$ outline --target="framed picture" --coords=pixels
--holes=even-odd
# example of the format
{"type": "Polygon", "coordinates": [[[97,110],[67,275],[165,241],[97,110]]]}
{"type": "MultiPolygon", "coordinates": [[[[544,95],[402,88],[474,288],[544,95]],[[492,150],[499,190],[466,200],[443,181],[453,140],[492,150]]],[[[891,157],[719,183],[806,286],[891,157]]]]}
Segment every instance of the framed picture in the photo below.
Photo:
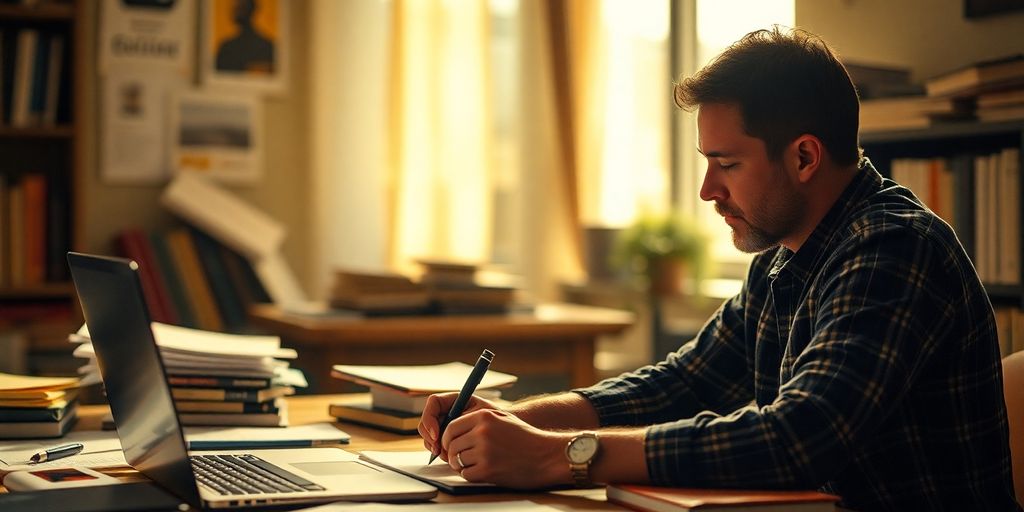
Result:
{"type": "Polygon", "coordinates": [[[221,95],[204,92],[189,91],[173,94],[169,115],[169,155],[171,172],[199,172],[226,183],[249,184],[256,182],[262,176],[263,135],[262,102],[254,95],[221,95]]]}
{"type": "Polygon", "coordinates": [[[1013,11],[1024,10],[1024,0],[964,0],[964,16],[967,18],[977,18],[1013,11]]]}
{"type": "Polygon", "coordinates": [[[287,88],[289,43],[288,24],[289,0],[208,0],[202,3],[201,79],[205,87],[230,87],[232,91],[244,88],[260,92],[283,93],[287,88]]]}

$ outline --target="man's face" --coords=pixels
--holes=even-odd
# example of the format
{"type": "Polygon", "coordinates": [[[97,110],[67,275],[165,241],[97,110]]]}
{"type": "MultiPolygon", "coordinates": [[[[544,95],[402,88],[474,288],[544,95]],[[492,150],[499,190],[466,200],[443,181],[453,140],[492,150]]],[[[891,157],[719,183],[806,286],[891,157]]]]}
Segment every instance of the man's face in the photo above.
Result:
{"type": "Polygon", "coordinates": [[[807,210],[806,200],[782,162],[772,162],[768,157],[764,141],[745,134],[739,106],[730,104],[706,104],[699,108],[697,120],[698,128],[698,149],[707,159],[707,168],[700,194],[701,200],[714,201],[716,210],[732,229],[734,245],[741,251],[753,253],[767,250],[777,246],[795,233],[807,210]]]}

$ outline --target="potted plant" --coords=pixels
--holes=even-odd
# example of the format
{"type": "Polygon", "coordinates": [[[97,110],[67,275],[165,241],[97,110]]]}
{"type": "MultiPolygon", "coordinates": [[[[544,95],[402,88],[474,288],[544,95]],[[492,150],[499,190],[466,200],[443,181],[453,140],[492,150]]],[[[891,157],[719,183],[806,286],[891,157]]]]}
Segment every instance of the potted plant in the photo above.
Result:
{"type": "Polygon", "coordinates": [[[696,223],[677,214],[665,214],[661,215],[643,214],[630,226],[619,233],[613,254],[613,262],[618,266],[627,268],[633,273],[647,277],[650,292],[656,295],[671,295],[680,293],[684,277],[688,272],[697,283],[706,270],[708,237],[696,223]]]}

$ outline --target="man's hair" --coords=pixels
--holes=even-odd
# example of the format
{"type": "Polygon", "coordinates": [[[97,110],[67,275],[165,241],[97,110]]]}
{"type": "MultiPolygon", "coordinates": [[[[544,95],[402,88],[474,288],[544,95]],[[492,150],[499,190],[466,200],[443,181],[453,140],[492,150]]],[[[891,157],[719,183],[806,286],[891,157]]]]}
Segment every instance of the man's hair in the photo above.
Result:
{"type": "Polygon", "coordinates": [[[858,142],[859,102],[855,88],[845,68],[831,48],[820,37],[799,29],[786,30],[776,26],[771,29],[751,32],[732,45],[701,70],[675,84],[675,102],[681,109],[692,110],[702,104],[718,103],[739,105],[746,134],[764,141],[770,159],[779,160],[786,145],[801,135],[810,134],[820,139],[836,164],[845,166],[857,163],[862,155],[858,142]]]}

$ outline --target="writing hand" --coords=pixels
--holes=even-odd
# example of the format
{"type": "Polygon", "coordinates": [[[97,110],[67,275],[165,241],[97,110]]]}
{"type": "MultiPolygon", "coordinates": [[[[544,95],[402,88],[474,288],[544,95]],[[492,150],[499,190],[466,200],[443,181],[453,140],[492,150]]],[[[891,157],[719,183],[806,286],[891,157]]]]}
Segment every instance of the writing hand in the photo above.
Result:
{"type": "MultiPolygon", "coordinates": [[[[428,398],[417,429],[424,442],[424,447],[432,453],[437,453],[434,447],[441,448],[437,443],[437,433],[440,428],[440,423],[447,414],[458,396],[457,392],[434,394],[428,398]]],[[[484,409],[499,409],[498,406],[487,400],[473,396],[466,405],[463,414],[467,414],[474,411],[484,409]]],[[[448,462],[447,453],[442,449],[440,456],[444,461],[448,462]]]]}
{"type": "Polygon", "coordinates": [[[563,452],[573,433],[545,431],[532,426],[509,412],[493,409],[478,409],[452,421],[444,433],[441,441],[447,462],[469,482],[488,482],[515,489],[532,489],[570,483],[571,475],[563,452]]]}

